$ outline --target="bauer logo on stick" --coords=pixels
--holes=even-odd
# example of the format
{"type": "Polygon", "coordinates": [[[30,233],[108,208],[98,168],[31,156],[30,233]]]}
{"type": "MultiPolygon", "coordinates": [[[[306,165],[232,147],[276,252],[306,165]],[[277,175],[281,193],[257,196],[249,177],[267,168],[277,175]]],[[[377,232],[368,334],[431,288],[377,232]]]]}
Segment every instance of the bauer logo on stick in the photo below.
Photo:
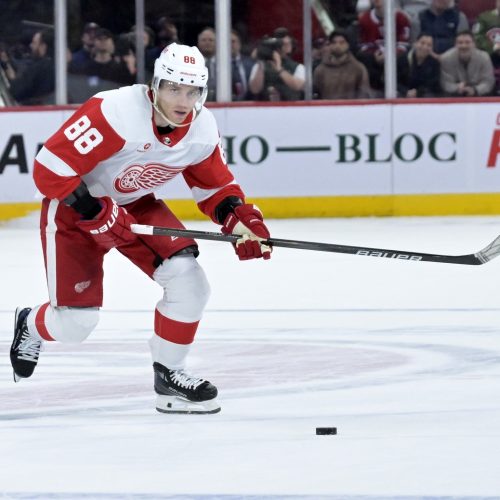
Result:
{"type": "Polygon", "coordinates": [[[336,435],[337,433],[337,428],[335,427],[317,427],[316,430],[316,435],[336,435]]]}

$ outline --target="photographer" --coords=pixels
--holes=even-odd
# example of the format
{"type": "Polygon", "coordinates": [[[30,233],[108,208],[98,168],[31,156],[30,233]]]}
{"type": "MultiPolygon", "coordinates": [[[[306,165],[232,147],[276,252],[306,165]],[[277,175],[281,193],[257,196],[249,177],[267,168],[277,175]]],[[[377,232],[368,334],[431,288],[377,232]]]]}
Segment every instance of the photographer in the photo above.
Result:
{"type": "Polygon", "coordinates": [[[257,48],[256,53],[257,62],[254,66],[251,73],[249,81],[249,88],[251,92],[257,100],[281,100],[286,101],[301,100],[303,97],[303,91],[305,83],[305,69],[303,65],[293,60],[288,54],[292,43],[292,40],[287,31],[284,36],[275,38],[265,37],[261,40],[257,48]]]}

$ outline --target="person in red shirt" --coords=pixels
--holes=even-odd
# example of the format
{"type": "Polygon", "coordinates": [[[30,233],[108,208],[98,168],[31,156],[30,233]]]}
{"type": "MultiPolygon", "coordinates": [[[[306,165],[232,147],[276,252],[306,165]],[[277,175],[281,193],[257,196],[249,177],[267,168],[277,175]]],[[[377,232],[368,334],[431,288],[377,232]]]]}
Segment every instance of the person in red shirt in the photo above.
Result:
{"type": "MultiPolygon", "coordinates": [[[[359,48],[361,52],[368,52],[373,53],[384,50],[384,0],[372,0],[372,9],[361,14],[359,18],[359,48]]],[[[395,14],[396,22],[396,48],[398,53],[407,52],[409,47],[410,37],[410,19],[406,14],[398,10],[395,14]]]]}
{"type": "MultiPolygon", "coordinates": [[[[384,26],[384,0],[372,0],[372,8],[359,16],[359,47],[358,58],[367,67],[369,74],[371,87],[374,91],[375,96],[383,97],[384,84],[383,80],[385,57],[384,26]]],[[[398,72],[398,83],[407,78],[408,69],[408,65],[405,57],[409,48],[410,36],[410,19],[406,14],[400,11],[396,11],[395,15],[396,27],[396,48],[398,72]]]]}
{"type": "Polygon", "coordinates": [[[156,62],[151,86],[134,85],[97,94],[81,106],[46,142],[35,158],[34,181],[43,196],[40,225],[50,301],[32,308],[19,308],[16,312],[14,338],[10,353],[15,381],[32,376],[45,341],[82,342],[96,328],[103,295],[103,258],[113,247],[161,286],[164,294],[154,309],[154,331],[149,343],[152,354],[157,411],[172,413],[214,413],[220,410],[215,385],[185,372],[185,362],[209,295],[209,286],[203,270],[196,260],[198,248],[194,239],[140,236],[132,232],[131,223],[182,228],[182,224],[155,192],[180,173],[191,190],[200,210],[222,227],[222,233],[242,235],[235,246],[239,259],[270,258],[271,248],[262,242],[270,236],[260,211],[253,205],[246,203],[244,193],[227,167],[214,116],[203,105],[207,95],[208,72],[202,55],[197,48],[173,43],[165,48],[156,62]]]}

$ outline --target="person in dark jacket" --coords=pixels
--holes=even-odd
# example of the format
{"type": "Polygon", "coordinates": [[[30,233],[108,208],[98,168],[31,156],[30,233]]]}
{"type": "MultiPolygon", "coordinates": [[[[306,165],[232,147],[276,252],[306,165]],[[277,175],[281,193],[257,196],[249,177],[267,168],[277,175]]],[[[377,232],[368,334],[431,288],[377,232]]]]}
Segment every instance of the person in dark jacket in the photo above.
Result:
{"type": "Polygon", "coordinates": [[[79,49],[72,53],[71,66],[75,71],[81,70],[92,58],[92,52],[94,45],[96,32],[100,27],[96,22],[89,22],[85,24],[81,37],[81,41],[82,45],[79,49]]]}
{"type": "Polygon", "coordinates": [[[251,94],[249,90],[249,80],[251,72],[256,61],[250,57],[242,54],[242,44],[241,37],[238,31],[233,29],[231,32],[231,55],[232,59],[231,66],[232,94],[232,100],[234,101],[251,100],[251,94]]]}
{"type": "Polygon", "coordinates": [[[18,103],[26,105],[50,104],[54,103],[55,76],[55,69],[53,57],[54,38],[52,30],[43,30],[34,33],[30,46],[32,57],[32,61],[23,71],[16,73],[14,78],[10,82],[10,91],[13,97],[18,103]]]}
{"type": "Polygon", "coordinates": [[[413,48],[408,55],[409,69],[407,97],[413,98],[418,97],[435,97],[439,96],[441,92],[440,85],[440,64],[437,58],[433,56],[433,37],[422,32],[418,37],[413,48]]]}
{"type": "Polygon", "coordinates": [[[432,0],[431,7],[420,12],[419,17],[419,33],[426,33],[432,35],[434,42],[434,53],[441,54],[453,47],[457,34],[469,29],[469,24],[465,14],[457,9],[454,5],[452,0],[432,0]]]}
{"type": "MultiPolygon", "coordinates": [[[[117,84],[130,85],[135,83],[135,67],[129,68],[125,61],[125,56],[121,57],[117,57],[115,53],[115,45],[113,35],[108,29],[101,28],[96,31],[94,46],[91,60],[86,63],[82,68],[81,73],[86,75],[91,79],[96,80],[92,85],[97,85],[97,80],[103,80],[109,82],[113,82],[117,84]]],[[[134,59],[135,63],[135,58],[129,49],[130,54],[134,59]]]]}

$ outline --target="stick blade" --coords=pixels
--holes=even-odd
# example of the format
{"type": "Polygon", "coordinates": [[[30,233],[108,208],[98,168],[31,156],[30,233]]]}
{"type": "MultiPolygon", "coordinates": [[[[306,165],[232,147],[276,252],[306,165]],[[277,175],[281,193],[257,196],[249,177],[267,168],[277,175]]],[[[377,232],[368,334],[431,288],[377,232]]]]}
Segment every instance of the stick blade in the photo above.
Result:
{"type": "Polygon", "coordinates": [[[483,263],[491,261],[492,260],[500,255],[500,236],[499,236],[489,244],[483,249],[474,255],[483,263]]]}

